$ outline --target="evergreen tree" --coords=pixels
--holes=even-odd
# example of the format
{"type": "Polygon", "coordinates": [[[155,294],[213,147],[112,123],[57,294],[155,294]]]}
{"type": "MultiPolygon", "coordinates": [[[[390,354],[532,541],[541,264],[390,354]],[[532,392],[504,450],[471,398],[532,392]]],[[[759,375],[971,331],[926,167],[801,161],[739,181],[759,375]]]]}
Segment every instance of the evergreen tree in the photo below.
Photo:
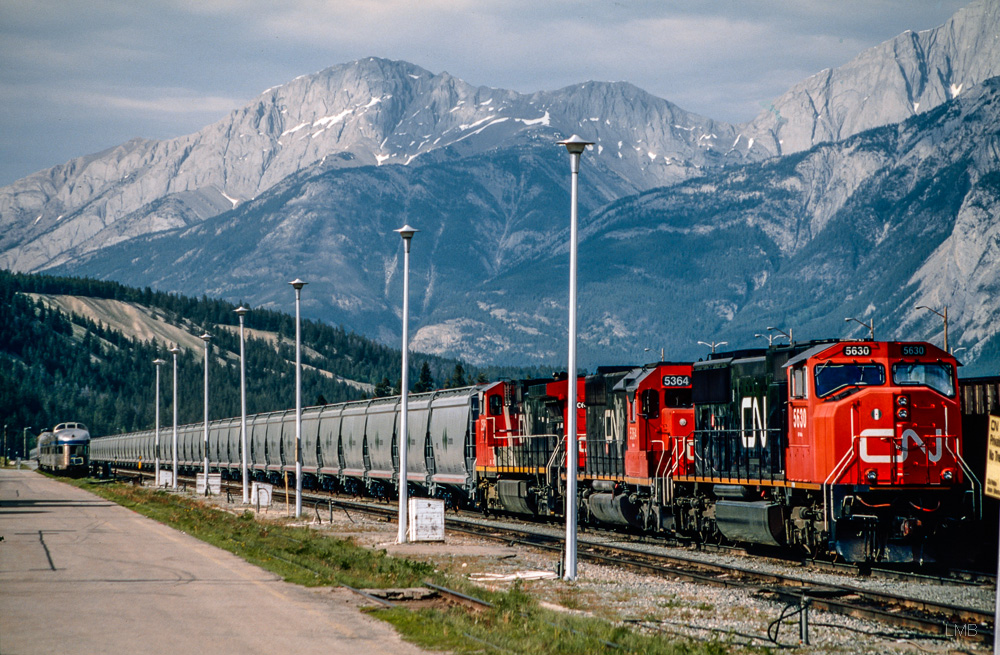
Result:
{"type": "Polygon", "coordinates": [[[454,370],[451,376],[445,386],[445,388],[457,388],[467,386],[468,382],[466,381],[464,368],[461,363],[456,363],[454,370]]]}
{"type": "Polygon", "coordinates": [[[381,381],[376,385],[372,396],[376,398],[385,397],[392,395],[392,391],[391,384],[388,377],[383,377],[381,381]]]}
{"type": "Polygon", "coordinates": [[[421,393],[433,390],[434,384],[431,373],[429,363],[424,361],[421,368],[417,382],[413,386],[413,391],[416,393],[421,393]]]}

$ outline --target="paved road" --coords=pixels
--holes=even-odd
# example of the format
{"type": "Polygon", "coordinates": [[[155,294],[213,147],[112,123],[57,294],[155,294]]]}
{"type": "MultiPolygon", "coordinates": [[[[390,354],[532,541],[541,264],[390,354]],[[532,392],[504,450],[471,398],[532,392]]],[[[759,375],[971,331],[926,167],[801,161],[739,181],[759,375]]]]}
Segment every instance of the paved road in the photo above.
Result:
{"type": "Polygon", "coordinates": [[[0,655],[63,654],[221,654],[281,653],[337,655],[414,654],[425,652],[400,640],[390,627],[360,613],[357,608],[362,604],[353,593],[338,589],[308,589],[282,582],[279,578],[225,552],[76,488],[26,470],[0,469],[0,618],[0,655]]]}

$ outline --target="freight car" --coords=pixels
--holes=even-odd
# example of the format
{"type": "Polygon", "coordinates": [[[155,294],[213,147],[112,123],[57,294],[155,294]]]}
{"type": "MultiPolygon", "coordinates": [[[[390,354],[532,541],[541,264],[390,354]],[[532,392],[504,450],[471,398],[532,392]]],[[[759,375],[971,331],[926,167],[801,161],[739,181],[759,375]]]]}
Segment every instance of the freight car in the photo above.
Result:
{"type": "MultiPolygon", "coordinates": [[[[398,443],[400,398],[394,397],[306,408],[302,412],[301,446],[303,486],[385,497],[398,488],[398,443]]],[[[408,415],[409,444],[406,480],[416,494],[446,498],[452,504],[468,503],[474,491],[474,422],[479,412],[480,386],[409,395],[408,415]]],[[[202,472],[207,447],[210,470],[233,480],[241,477],[241,419],[237,417],[209,422],[206,441],[204,424],[191,424],[178,427],[177,446],[179,475],[202,472]]],[[[247,416],[248,469],[253,479],[278,483],[287,475],[294,482],[295,468],[295,410],[247,416]]],[[[142,432],[98,438],[93,441],[92,458],[95,469],[147,467],[157,457],[154,430],[142,432]]],[[[161,428],[159,454],[161,462],[173,461],[173,430],[161,428]]]]}
{"type": "Polygon", "coordinates": [[[89,465],[89,455],[90,433],[83,423],[70,422],[57,424],[52,431],[46,431],[39,435],[37,449],[37,455],[39,468],[45,471],[63,475],[79,476],[87,473],[89,465]]]}

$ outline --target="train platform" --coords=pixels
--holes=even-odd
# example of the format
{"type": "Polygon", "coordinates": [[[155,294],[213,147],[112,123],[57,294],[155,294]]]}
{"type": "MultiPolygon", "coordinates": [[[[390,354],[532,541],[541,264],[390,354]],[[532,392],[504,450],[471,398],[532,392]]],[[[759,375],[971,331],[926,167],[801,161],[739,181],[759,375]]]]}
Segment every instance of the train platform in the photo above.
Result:
{"type": "Polygon", "coordinates": [[[402,641],[391,627],[359,612],[363,600],[347,590],[332,588],[309,589],[289,584],[235,556],[84,491],[30,471],[0,468],[0,654],[13,655],[64,653],[142,653],[152,655],[278,653],[350,655],[361,653],[417,654],[427,652],[402,641]]]}

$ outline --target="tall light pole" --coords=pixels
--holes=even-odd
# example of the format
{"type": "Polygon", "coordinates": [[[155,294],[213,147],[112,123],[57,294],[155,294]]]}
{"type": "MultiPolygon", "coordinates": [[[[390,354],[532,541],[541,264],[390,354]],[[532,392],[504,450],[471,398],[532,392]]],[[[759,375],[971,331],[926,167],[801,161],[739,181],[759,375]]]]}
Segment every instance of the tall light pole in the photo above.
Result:
{"type": "Polygon", "coordinates": [[[161,365],[166,364],[165,360],[158,358],[153,361],[156,368],[155,388],[156,392],[155,415],[155,440],[154,459],[155,463],[154,474],[154,487],[159,485],[160,460],[159,456],[160,450],[160,371],[161,365]]]}
{"type": "Polygon", "coordinates": [[[944,348],[945,352],[950,352],[948,348],[948,306],[944,305],[944,314],[928,306],[917,306],[916,309],[927,309],[943,319],[944,329],[944,348]]]}
{"type": "Polygon", "coordinates": [[[716,348],[724,345],[728,345],[728,342],[722,341],[724,342],[716,342],[714,341],[710,342],[698,341],[697,343],[701,345],[706,345],[704,346],[710,347],[712,355],[716,353],[716,348]]]}
{"type": "Polygon", "coordinates": [[[770,326],[765,329],[770,332],[776,332],[784,336],[788,339],[789,345],[793,343],[792,331],[791,327],[787,333],[779,328],[777,327],[770,326]]]}
{"type": "Polygon", "coordinates": [[[563,578],[569,582],[577,578],[577,468],[578,446],[577,423],[577,356],[576,347],[577,325],[577,273],[578,211],[578,182],[581,156],[588,145],[594,144],[575,135],[558,143],[565,146],[570,155],[571,175],[570,258],[568,348],[568,382],[566,436],[566,495],[565,499],[566,531],[566,548],[563,578]]]}
{"type": "Polygon", "coordinates": [[[874,318],[870,318],[870,323],[864,323],[864,322],[852,317],[845,318],[845,322],[855,322],[869,329],[870,341],[875,342],[874,323],[874,318]]]}
{"type": "Polygon", "coordinates": [[[397,543],[407,543],[408,517],[407,513],[408,455],[408,373],[409,271],[409,260],[411,241],[414,235],[418,230],[406,224],[401,228],[394,230],[403,238],[404,248],[403,294],[402,339],[401,406],[400,436],[398,438],[399,450],[399,498],[397,543]]]}
{"type": "Polygon", "coordinates": [[[240,373],[241,395],[241,457],[242,503],[245,505],[249,503],[249,493],[247,485],[248,468],[247,463],[246,398],[245,357],[244,318],[249,309],[241,305],[234,311],[238,314],[240,329],[240,373]]]}
{"type": "Polygon", "coordinates": [[[204,431],[203,435],[204,457],[204,469],[206,496],[209,492],[208,480],[209,472],[208,442],[209,438],[209,355],[210,346],[209,343],[211,336],[207,332],[200,336],[205,345],[204,378],[204,431]]]}
{"type": "Polygon", "coordinates": [[[301,290],[307,283],[297,278],[289,284],[295,289],[296,323],[296,425],[295,448],[295,481],[296,491],[295,514],[296,519],[301,516],[302,498],[301,426],[302,407],[301,402],[301,327],[300,308],[301,290]]]}
{"type": "Polygon", "coordinates": [[[27,451],[26,444],[27,442],[26,437],[28,429],[32,429],[30,425],[23,428],[23,436],[22,451],[21,460],[27,460],[27,451]]]}
{"type": "Polygon", "coordinates": [[[172,442],[172,489],[176,490],[178,485],[177,481],[178,473],[178,417],[177,394],[178,387],[177,374],[177,357],[180,350],[176,344],[168,350],[173,356],[173,419],[172,442]]]}

